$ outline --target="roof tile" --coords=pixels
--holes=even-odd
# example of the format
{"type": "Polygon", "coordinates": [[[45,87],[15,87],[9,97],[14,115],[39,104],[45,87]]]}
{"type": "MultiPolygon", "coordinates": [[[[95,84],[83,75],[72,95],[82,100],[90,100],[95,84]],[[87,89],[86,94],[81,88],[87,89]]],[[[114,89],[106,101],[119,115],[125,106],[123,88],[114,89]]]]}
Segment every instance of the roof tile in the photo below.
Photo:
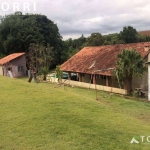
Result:
{"type": "MultiPolygon", "coordinates": [[[[77,53],[64,63],[61,66],[61,70],[70,72],[83,73],[91,74],[96,70],[111,68],[114,68],[115,66],[117,55],[119,53],[123,50],[121,49],[136,49],[137,52],[140,53],[143,58],[149,53],[149,51],[145,51],[145,46],[150,46],[150,42],[141,42],[141,43],[123,44],[112,45],[100,46],[85,47],[77,53]],[[96,61],[95,65],[90,70],[89,68],[94,61],[96,61]]],[[[100,72],[97,74],[110,75],[111,75],[111,71],[102,71],[104,72],[100,72]]]]}
{"type": "Polygon", "coordinates": [[[11,54],[1,59],[0,60],[0,65],[3,65],[11,61],[12,60],[17,58],[25,54],[26,53],[14,53],[12,54],[11,54]]]}

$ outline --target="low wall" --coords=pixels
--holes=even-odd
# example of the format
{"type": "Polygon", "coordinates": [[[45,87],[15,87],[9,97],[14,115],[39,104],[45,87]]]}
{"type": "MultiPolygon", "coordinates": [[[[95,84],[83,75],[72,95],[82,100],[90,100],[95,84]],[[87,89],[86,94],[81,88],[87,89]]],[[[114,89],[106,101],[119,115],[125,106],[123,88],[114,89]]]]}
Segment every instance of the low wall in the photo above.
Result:
{"type": "Polygon", "coordinates": [[[94,89],[110,92],[122,94],[126,94],[126,90],[117,88],[110,87],[99,85],[92,84],[88,83],[81,82],[69,80],[68,80],[64,83],[74,86],[81,87],[94,89]]]}
{"type": "MultiPolygon", "coordinates": [[[[100,90],[110,92],[122,94],[126,94],[126,90],[117,88],[104,86],[100,85],[98,85],[87,83],[75,81],[62,79],[62,83],[63,82],[69,85],[74,86],[86,88],[88,88],[100,90]]],[[[51,82],[58,82],[58,78],[51,77],[51,82]]]]}

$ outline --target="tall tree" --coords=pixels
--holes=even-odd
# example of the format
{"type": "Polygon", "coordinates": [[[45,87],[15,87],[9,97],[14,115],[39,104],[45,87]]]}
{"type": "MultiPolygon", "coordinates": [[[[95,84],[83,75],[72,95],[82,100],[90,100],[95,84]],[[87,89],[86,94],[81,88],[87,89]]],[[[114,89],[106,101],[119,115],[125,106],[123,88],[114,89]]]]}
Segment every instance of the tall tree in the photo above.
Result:
{"type": "Polygon", "coordinates": [[[92,33],[90,37],[89,36],[87,45],[92,46],[98,46],[103,45],[103,36],[99,33],[92,33]]]}
{"type": "Polygon", "coordinates": [[[136,29],[132,28],[134,27],[128,26],[126,28],[126,26],[122,29],[124,30],[120,32],[120,37],[123,41],[124,40],[125,43],[132,43],[137,42],[137,37],[138,33],[137,33],[136,29]]]}
{"type": "Polygon", "coordinates": [[[47,47],[43,47],[42,45],[36,44],[31,44],[29,48],[29,51],[27,57],[28,69],[31,68],[37,72],[43,68],[45,67],[48,71],[49,69],[49,68],[53,60],[54,55],[53,54],[52,49],[53,51],[53,47],[50,47],[48,44],[47,47]]]}
{"type": "Polygon", "coordinates": [[[54,58],[56,60],[52,61],[57,65],[59,61],[60,62],[63,54],[62,51],[64,50],[62,46],[63,41],[58,28],[56,24],[52,21],[47,18],[46,16],[37,14],[36,15],[28,14],[22,15],[22,13],[21,12],[17,12],[14,14],[7,15],[1,19],[0,28],[0,53],[7,55],[11,53],[18,52],[24,52],[28,53],[30,45],[33,44],[37,44],[46,47],[49,45],[54,48],[52,49],[54,56],[54,58]],[[58,60],[59,56],[61,58],[58,60]]]}
{"type": "Polygon", "coordinates": [[[104,45],[108,45],[121,44],[126,43],[122,40],[121,40],[118,33],[115,33],[113,34],[104,35],[103,37],[104,41],[104,45]]]}
{"type": "Polygon", "coordinates": [[[127,90],[127,94],[131,94],[132,90],[132,81],[133,77],[138,77],[142,76],[144,72],[147,69],[144,66],[144,61],[141,55],[138,52],[137,53],[135,49],[130,50],[126,49],[123,49],[122,52],[117,55],[118,61],[116,63],[116,68],[115,73],[117,77],[118,79],[119,77],[119,80],[123,81],[125,89],[127,90]]]}

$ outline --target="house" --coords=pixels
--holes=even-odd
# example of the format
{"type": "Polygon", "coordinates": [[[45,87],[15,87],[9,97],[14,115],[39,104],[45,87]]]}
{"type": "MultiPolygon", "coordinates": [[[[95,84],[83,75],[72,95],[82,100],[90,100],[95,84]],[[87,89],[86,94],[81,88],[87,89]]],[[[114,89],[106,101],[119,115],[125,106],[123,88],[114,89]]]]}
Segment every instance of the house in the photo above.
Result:
{"type": "MultiPolygon", "coordinates": [[[[71,73],[76,73],[77,77],[77,81],[81,83],[89,83],[104,86],[104,88],[100,87],[101,90],[105,88],[108,92],[107,87],[111,87],[119,89],[124,89],[124,87],[123,83],[119,83],[117,79],[114,79],[114,77],[112,73],[113,68],[115,68],[115,64],[117,60],[117,54],[119,54],[122,50],[123,49],[134,49],[139,53],[140,53],[146,63],[150,60],[149,52],[150,50],[150,42],[140,42],[142,43],[123,44],[109,45],[103,46],[99,46],[85,47],[82,49],[68,60],[64,63],[61,66],[61,70],[68,73],[69,77],[70,80],[71,76],[71,73]]],[[[136,88],[143,88],[141,89],[146,90],[148,89],[147,72],[145,72],[142,79],[133,79],[133,89],[136,88]]],[[[119,93],[118,90],[114,90],[114,92],[119,93]]],[[[122,92],[125,93],[125,91],[122,92]]]]}
{"type": "Polygon", "coordinates": [[[11,54],[1,59],[0,60],[0,75],[7,76],[16,77],[14,78],[25,76],[26,74],[26,58],[25,53],[15,53],[11,54]]]}

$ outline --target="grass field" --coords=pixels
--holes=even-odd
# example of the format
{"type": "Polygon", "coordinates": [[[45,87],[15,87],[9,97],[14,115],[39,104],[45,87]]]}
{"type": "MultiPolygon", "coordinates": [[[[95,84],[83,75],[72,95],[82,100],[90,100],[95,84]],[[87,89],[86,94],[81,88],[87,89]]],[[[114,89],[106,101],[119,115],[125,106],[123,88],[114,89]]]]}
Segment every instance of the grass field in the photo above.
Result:
{"type": "Polygon", "coordinates": [[[28,83],[26,79],[12,79],[0,76],[0,90],[1,88],[0,97],[0,150],[150,150],[150,143],[146,139],[145,137],[143,143],[140,136],[150,136],[150,103],[143,102],[122,98],[122,97],[113,95],[112,97],[107,93],[99,92],[100,101],[95,101],[95,91],[91,90],[72,87],[68,87],[67,91],[62,88],[54,88],[55,84],[38,83],[40,84],[28,83]],[[129,144],[134,135],[140,143],[138,144],[129,144]]]}

